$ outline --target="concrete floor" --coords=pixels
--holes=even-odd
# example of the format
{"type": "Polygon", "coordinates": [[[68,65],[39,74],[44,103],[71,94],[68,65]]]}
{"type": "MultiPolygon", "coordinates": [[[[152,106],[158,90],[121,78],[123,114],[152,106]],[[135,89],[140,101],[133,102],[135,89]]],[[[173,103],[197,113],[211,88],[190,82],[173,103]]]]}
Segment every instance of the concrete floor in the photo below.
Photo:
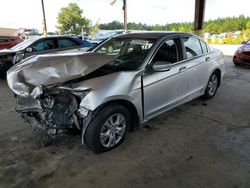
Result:
{"type": "Polygon", "coordinates": [[[227,69],[225,78],[214,99],[207,101],[198,99],[171,111],[149,122],[137,131],[129,134],[125,142],[119,148],[101,155],[96,155],[80,144],[79,136],[67,138],[51,146],[43,148],[38,144],[39,139],[34,136],[29,126],[21,121],[14,111],[15,101],[5,81],[0,82],[0,188],[14,187],[18,188],[39,187],[49,187],[53,188],[62,187],[66,188],[83,187],[114,187],[125,188],[129,187],[198,188],[250,188],[250,182],[250,73],[250,69],[236,67],[232,64],[231,57],[225,57],[227,69]]]}

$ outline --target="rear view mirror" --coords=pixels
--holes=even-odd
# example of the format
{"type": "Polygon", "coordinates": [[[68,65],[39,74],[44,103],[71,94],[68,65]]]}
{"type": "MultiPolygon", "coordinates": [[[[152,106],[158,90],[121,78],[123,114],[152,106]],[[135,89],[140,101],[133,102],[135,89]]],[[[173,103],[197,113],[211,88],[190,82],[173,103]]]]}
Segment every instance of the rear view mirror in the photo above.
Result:
{"type": "Polygon", "coordinates": [[[170,62],[162,61],[157,61],[153,64],[152,69],[157,72],[169,71],[171,69],[172,65],[170,62]]]}

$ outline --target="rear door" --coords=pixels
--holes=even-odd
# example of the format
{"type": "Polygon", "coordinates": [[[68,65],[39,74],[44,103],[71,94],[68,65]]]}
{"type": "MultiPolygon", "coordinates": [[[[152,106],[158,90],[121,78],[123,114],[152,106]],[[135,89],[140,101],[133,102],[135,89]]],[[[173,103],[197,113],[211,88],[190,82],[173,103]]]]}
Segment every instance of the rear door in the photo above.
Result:
{"type": "Polygon", "coordinates": [[[183,52],[184,50],[184,55],[186,59],[186,70],[188,74],[188,78],[187,80],[183,80],[183,86],[187,93],[185,94],[190,95],[197,95],[202,94],[204,87],[206,87],[207,83],[206,83],[209,77],[210,57],[208,53],[208,49],[206,43],[198,38],[194,36],[189,36],[185,37],[182,37],[181,39],[184,47],[183,52]]]}
{"type": "Polygon", "coordinates": [[[183,103],[201,95],[206,84],[207,80],[209,76],[209,56],[206,46],[204,46],[204,50],[201,45],[201,41],[197,37],[191,36],[169,39],[168,39],[163,43],[156,53],[151,63],[152,65],[158,61],[164,61],[172,64],[171,70],[160,72],[150,71],[146,72],[143,77],[144,103],[144,115],[146,120],[168,109],[183,103]]]}

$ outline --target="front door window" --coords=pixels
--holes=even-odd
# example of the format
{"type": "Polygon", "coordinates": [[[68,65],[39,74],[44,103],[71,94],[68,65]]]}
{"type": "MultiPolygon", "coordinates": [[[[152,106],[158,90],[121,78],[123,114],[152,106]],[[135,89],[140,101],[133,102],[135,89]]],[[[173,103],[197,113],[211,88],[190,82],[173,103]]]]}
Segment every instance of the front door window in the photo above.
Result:
{"type": "Polygon", "coordinates": [[[42,51],[55,49],[55,44],[53,39],[49,39],[47,40],[43,40],[36,43],[32,46],[32,48],[33,52],[37,52],[42,51]]]}

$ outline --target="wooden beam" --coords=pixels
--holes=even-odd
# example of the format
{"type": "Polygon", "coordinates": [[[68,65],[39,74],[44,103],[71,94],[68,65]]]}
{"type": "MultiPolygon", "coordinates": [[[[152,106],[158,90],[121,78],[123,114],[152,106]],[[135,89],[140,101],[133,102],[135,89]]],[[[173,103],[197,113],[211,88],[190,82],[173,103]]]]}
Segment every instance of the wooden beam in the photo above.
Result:
{"type": "Polygon", "coordinates": [[[123,4],[124,18],[124,31],[127,32],[127,1],[125,0],[123,0],[123,4]]]}
{"type": "Polygon", "coordinates": [[[41,0],[42,5],[43,19],[43,33],[46,37],[47,35],[47,29],[46,18],[45,13],[44,4],[43,0],[41,0]]]}
{"type": "Polygon", "coordinates": [[[195,33],[199,35],[204,35],[202,34],[204,30],[204,22],[205,8],[206,0],[195,0],[195,12],[194,29],[195,33]]]}

